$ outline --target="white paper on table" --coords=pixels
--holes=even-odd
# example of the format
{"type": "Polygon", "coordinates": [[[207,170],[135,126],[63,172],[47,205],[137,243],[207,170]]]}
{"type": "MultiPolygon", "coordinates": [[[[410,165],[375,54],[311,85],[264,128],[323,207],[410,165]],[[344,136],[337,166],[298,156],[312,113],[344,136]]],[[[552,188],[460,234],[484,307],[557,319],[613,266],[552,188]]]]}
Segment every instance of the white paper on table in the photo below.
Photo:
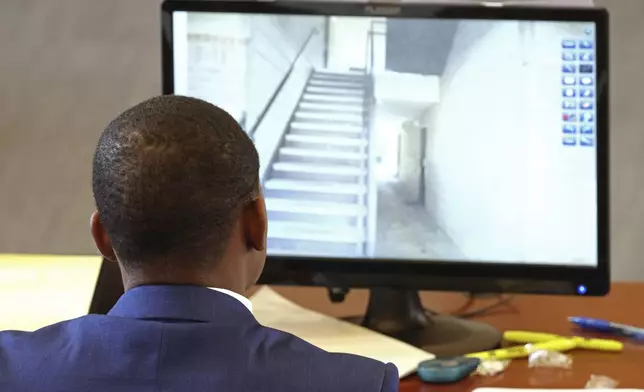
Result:
{"type": "Polygon", "coordinates": [[[390,362],[397,366],[401,378],[415,372],[419,362],[434,358],[434,355],[410,345],[360,326],[304,308],[284,298],[268,287],[263,287],[250,298],[253,305],[253,314],[262,325],[290,333],[326,351],[331,352],[354,354],[385,362],[390,362]]]}
{"type": "Polygon", "coordinates": [[[467,2],[474,3],[499,3],[505,6],[544,6],[553,7],[557,6],[564,7],[594,7],[594,0],[495,0],[487,1],[483,0],[479,1],[480,0],[471,0],[467,2]]]}
{"type": "Polygon", "coordinates": [[[588,391],[597,392],[644,392],[644,390],[640,389],[606,389],[602,388],[598,389],[581,389],[583,388],[575,389],[552,389],[524,388],[477,388],[472,392],[590,392],[588,391]]]}
{"type": "MultiPolygon", "coordinates": [[[[508,6],[535,6],[558,7],[594,7],[594,0],[390,0],[390,2],[399,3],[422,4],[457,5],[482,5],[493,6],[497,5],[508,6]]],[[[344,0],[350,2],[358,1],[367,3],[374,2],[379,2],[376,0],[344,0]]],[[[330,1],[338,1],[336,0],[327,0],[330,1]]]]}

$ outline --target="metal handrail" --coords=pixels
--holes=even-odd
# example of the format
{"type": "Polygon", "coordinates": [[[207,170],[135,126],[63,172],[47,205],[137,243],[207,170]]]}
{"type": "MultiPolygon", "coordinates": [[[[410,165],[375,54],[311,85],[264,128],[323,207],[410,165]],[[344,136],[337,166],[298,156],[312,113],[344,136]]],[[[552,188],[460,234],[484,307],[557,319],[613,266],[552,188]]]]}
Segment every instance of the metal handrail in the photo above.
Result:
{"type": "Polygon", "coordinates": [[[318,32],[317,28],[313,28],[311,32],[299,50],[297,54],[291,63],[288,70],[273,93],[261,112],[252,128],[249,130],[248,135],[252,138],[261,123],[283,87],[295,68],[295,65],[305,50],[314,35],[316,35],[318,32]]]}
{"type": "Polygon", "coordinates": [[[376,230],[375,226],[376,222],[375,211],[377,208],[377,186],[376,179],[373,178],[375,169],[372,165],[374,164],[374,147],[375,141],[373,135],[373,118],[375,110],[374,95],[375,86],[373,73],[374,63],[374,52],[375,46],[374,39],[375,33],[373,23],[367,34],[367,41],[365,47],[365,77],[367,81],[367,88],[365,92],[365,97],[366,109],[364,112],[364,118],[365,130],[368,142],[367,183],[367,236],[368,240],[366,246],[365,252],[368,256],[372,256],[375,251],[372,236],[376,230]]]}

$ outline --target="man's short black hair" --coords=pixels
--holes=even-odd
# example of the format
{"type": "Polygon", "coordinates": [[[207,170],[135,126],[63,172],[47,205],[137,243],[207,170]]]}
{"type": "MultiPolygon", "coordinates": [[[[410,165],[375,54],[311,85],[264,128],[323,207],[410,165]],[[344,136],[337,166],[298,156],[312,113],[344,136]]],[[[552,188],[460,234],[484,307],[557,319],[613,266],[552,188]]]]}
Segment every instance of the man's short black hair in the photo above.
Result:
{"type": "Polygon", "coordinates": [[[259,161],[257,152],[250,138],[233,118],[223,110],[205,101],[187,97],[167,95],[149,99],[125,111],[110,123],[100,137],[93,161],[93,191],[100,219],[108,234],[119,260],[127,267],[137,267],[158,261],[165,263],[174,258],[181,258],[184,263],[202,263],[218,259],[224,251],[233,226],[241,208],[259,195],[259,161]]]}

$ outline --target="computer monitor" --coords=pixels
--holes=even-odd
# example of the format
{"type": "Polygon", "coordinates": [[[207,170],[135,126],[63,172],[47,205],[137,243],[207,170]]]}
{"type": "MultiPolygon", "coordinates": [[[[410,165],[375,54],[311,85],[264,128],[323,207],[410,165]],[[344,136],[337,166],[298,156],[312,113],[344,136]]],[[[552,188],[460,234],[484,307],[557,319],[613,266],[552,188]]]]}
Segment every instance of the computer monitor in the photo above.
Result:
{"type": "MultiPolygon", "coordinates": [[[[373,289],[365,324],[419,345],[440,351],[440,323],[449,334],[463,326],[462,339],[474,325],[426,318],[415,290],[603,295],[609,291],[608,97],[608,14],[602,9],[418,4],[373,4],[341,2],[262,2],[166,1],[162,7],[163,92],[198,97],[224,108],[238,121],[256,144],[261,164],[260,176],[268,213],[268,258],[263,283],[325,286],[340,294],[355,286],[373,289]],[[418,332],[433,323],[435,332],[418,332]]],[[[482,345],[497,344],[499,335],[488,331],[489,340],[482,345]]]]}

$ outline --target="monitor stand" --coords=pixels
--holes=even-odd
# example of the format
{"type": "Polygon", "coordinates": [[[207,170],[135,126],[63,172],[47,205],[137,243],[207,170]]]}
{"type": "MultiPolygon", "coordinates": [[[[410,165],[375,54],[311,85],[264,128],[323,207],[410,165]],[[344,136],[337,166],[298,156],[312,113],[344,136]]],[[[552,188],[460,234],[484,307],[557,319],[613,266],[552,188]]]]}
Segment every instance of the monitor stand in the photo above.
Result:
{"type": "Polygon", "coordinates": [[[352,318],[348,320],[373,330],[379,332],[415,346],[434,354],[438,357],[449,357],[498,348],[502,338],[500,331],[485,323],[466,320],[451,316],[431,315],[423,308],[417,291],[380,288],[370,289],[370,294],[366,314],[363,318],[352,318]]]}

